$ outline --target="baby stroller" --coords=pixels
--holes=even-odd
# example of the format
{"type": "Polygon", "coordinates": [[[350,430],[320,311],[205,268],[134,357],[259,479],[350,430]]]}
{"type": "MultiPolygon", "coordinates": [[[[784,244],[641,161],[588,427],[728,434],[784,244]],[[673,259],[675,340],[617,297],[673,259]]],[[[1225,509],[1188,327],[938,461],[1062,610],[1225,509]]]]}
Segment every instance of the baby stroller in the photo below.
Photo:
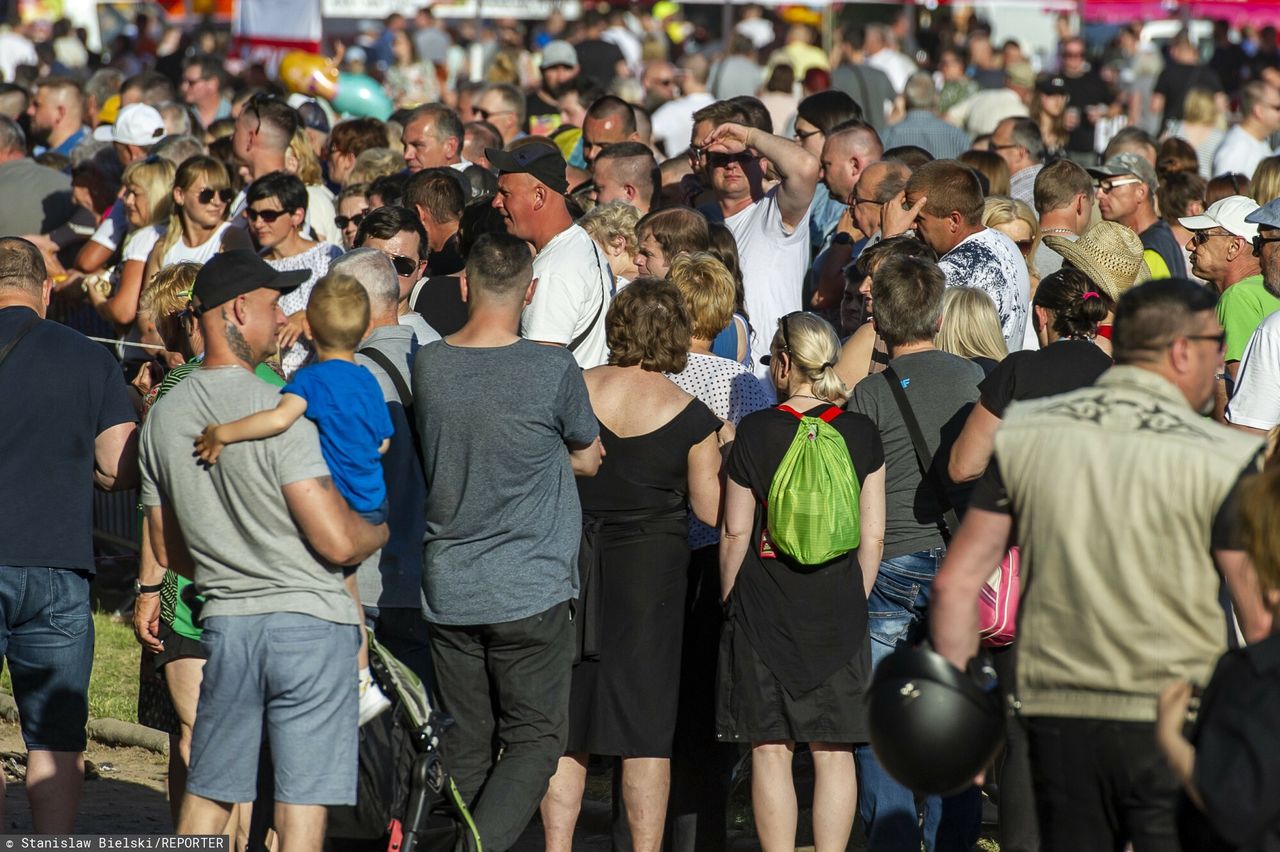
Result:
{"type": "Polygon", "coordinates": [[[393,706],[360,729],[357,805],[330,808],[327,834],[332,852],[481,852],[482,846],[474,822],[439,753],[439,739],[452,721],[434,710],[429,696],[419,678],[369,635],[370,671],[393,706]]]}

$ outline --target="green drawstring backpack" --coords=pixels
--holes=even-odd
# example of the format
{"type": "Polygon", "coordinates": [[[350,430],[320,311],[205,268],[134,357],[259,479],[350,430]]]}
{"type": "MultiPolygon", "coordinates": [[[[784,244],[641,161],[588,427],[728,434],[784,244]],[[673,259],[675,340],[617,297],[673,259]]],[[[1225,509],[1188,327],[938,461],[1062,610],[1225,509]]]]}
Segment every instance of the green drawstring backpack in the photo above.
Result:
{"type": "Polygon", "coordinates": [[[857,548],[860,542],[859,496],[860,488],[844,438],[829,422],[843,412],[834,406],[818,416],[807,416],[785,405],[778,408],[800,419],[796,434],[772,479],[767,498],[767,520],[769,537],[775,548],[797,562],[807,565],[822,564],[857,548]]]}

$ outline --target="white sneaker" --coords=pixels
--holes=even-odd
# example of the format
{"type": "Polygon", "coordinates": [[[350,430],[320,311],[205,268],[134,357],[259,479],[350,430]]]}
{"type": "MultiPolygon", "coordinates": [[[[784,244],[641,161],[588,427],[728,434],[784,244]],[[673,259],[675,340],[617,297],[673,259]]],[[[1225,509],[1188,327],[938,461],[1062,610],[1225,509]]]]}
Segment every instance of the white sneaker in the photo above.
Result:
{"type": "Polygon", "coordinates": [[[362,680],[359,686],[358,720],[361,727],[391,707],[391,702],[378,686],[378,685],[370,680],[366,682],[362,680]]]}

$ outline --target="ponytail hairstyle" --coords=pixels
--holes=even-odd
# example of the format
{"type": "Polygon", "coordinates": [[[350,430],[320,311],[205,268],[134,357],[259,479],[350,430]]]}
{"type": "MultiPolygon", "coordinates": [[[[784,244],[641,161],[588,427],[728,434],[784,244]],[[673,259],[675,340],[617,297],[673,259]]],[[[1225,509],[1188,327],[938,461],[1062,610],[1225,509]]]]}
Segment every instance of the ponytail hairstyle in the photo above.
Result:
{"type": "MultiPolygon", "coordinates": [[[[231,188],[231,182],[225,165],[218,159],[205,155],[196,155],[185,160],[177,169],[172,182],[172,187],[187,192],[194,186],[200,178],[204,178],[207,187],[216,191],[231,188]]],[[[183,231],[182,225],[183,207],[177,203],[175,195],[168,219],[167,228],[161,240],[160,255],[161,259],[182,237],[183,231]]],[[[224,222],[231,209],[231,204],[227,203],[223,214],[224,222]]]]}
{"type": "Polygon", "coordinates": [[[1114,308],[1111,298],[1084,273],[1074,268],[1064,268],[1044,278],[1037,289],[1032,304],[1053,313],[1052,328],[1060,338],[1092,339],[1096,336],[1098,326],[1114,308]]]}
{"type": "Polygon", "coordinates": [[[834,404],[841,404],[848,396],[849,390],[834,370],[840,355],[840,341],[832,326],[819,316],[806,312],[796,312],[781,318],[770,348],[773,359],[786,352],[792,369],[797,370],[810,380],[814,396],[834,404]]]}

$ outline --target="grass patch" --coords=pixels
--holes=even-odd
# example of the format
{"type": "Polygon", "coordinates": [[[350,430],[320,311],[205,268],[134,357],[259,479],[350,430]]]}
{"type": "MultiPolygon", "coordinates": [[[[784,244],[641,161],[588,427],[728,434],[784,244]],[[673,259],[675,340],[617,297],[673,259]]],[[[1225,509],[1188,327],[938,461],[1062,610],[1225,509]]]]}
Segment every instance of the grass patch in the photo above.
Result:
{"type": "MultiPolygon", "coordinates": [[[[96,636],[93,667],[89,686],[89,718],[110,718],[133,722],[137,722],[137,701],[139,682],[140,647],[130,626],[114,622],[107,613],[95,613],[93,617],[96,636]]],[[[7,665],[0,679],[0,690],[13,694],[7,665]]]]}

